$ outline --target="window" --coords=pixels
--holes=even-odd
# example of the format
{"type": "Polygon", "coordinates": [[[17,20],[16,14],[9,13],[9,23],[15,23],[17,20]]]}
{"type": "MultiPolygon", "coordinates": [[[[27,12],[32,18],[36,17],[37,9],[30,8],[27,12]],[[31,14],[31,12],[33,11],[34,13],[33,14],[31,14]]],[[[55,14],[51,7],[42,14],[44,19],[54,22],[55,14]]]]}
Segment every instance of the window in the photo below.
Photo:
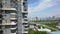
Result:
{"type": "Polygon", "coordinates": [[[24,31],[28,31],[28,29],[24,29],[24,31]]]}
{"type": "Polygon", "coordinates": [[[16,28],[15,30],[11,30],[11,33],[15,33],[16,32],[16,28]]]}
{"type": "Polygon", "coordinates": [[[11,20],[11,22],[15,22],[16,24],[17,20],[11,20]]]}
{"type": "MultiPolygon", "coordinates": [[[[0,10],[0,14],[1,13],[4,11],[0,10]]],[[[1,7],[0,6],[0,8],[1,8],[1,7]]]]}
{"type": "Polygon", "coordinates": [[[0,0],[1,3],[2,0],[0,0]]]}
{"type": "Polygon", "coordinates": [[[2,3],[0,1],[0,8],[2,8],[2,3]]]}
{"type": "Polygon", "coordinates": [[[16,15],[11,14],[10,17],[13,18],[17,18],[16,15]]]}
{"type": "Polygon", "coordinates": [[[25,26],[23,27],[28,28],[30,26],[25,26]]]}
{"type": "Polygon", "coordinates": [[[0,30],[0,34],[4,33],[3,32],[3,30],[0,30]]]}
{"type": "Polygon", "coordinates": [[[10,29],[12,26],[15,27],[18,25],[10,25],[10,29]]]}
{"type": "Polygon", "coordinates": [[[16,3],[11,2],[11,7],[15,8],[17,6],[16,3]]]}
{"type": "Polygon", "coordinates": [[[16,11],[12,10],[11,9],[10,13],[18,13],[16,11]]]}
{"type": "Polygon", "coordinates": [[[14,0],[16,1],[18,0],[14,0]]]}
{"type": "Polygon", "coordinates": [[[23,23],[23,25],[29,24],[27,23],[23,23]]]}
{"type": "Polygon", "coordinates": [[[26,7],[25,9],[24,7],[24,11],[27,11],[26,7]]]}
{"type": "Polygon", "coordinates": [[[27,11],[27,3],[25,2],[23,2],[23,5],[24,11],[27,11]]]}
{"type": "Polygon", "coordinates": [[[27,11],[27,5],[24,5],[23,9],[25,10],[23,11],[27,11]]]}
{"type": "Polygon", "coordinates": [[[0,26],[0,30],[2,28],[1,24],[0,26]]]}
{"type": "Polygon", "coordinates": [[[26,34],[28,33],[24,33],[22,34],[26,34]]]}
{"type": "Polygon", "coordinates": [[[13,25],[9,27],[14,28],[18,25],[13,25]]]}
{"type": "Polygon", "coordinates": [[[1,13],[0,16],[1,19],[3,17],[1,13]]]}
{"type": "Polygon", "coordinates": [[[5,28],[10,28],[10,26],[5,26],[5,28]]]}
{"type": "Polygon", "coordinates": [[[27,18],[28,17],[24,15],[26,14],[22,14],[23,16],[23,18],[27,18]]]}
{"type": "Polygon", "coordinates": [[[27,18],[27,16],[23,16],[23,18],[27,18]]]}
{"type": "Polygon", "coordinates": [[[0,25],[2,22],[2,20],[0,20],[0,25]]]}
{"type": "Polygon", "coordinates": [[[24,19],[24,21],[28,21],[28,19],[24,19]]]}
{"type": "Polygon", "coordinates": [[[23,5],[25,5],[25,2],[23,2],[23,5]]]}
{"type": "Polygon", "coordinates": [[[6,14],[9,14],[11,12],[9,11],[5,11],[6,14]]]}

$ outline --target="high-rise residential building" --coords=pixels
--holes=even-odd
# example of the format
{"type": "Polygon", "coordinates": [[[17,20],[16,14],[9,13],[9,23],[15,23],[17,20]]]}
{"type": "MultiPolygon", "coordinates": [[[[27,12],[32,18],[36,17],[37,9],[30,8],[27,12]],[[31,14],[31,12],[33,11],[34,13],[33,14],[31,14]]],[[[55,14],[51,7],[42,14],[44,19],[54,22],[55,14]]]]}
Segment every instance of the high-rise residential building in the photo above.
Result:
{"type": "Polygon", "coordinates": [[[27,0],[0,0],[0,34],[28,34],[28,26],[29,28],[28,23],[28,17],[27,19],[28,14],[27,9],[28,9],[27,0]]]}

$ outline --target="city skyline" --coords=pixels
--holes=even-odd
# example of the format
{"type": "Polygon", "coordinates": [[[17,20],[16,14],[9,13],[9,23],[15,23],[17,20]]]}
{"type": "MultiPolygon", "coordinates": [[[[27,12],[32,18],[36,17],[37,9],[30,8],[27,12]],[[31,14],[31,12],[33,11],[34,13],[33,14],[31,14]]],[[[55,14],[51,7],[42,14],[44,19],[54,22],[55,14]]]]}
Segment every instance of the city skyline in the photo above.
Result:
{"type": "Polygon", "coordinates": [[[31,17],[37,17],[35,16],[40,17],[48,17],[55,16],[59,17],[60,15],[60,0],[31,0],[33,1],[29,0],[28,1],[28,14],[29,12],[28,16],[31,17]]]}

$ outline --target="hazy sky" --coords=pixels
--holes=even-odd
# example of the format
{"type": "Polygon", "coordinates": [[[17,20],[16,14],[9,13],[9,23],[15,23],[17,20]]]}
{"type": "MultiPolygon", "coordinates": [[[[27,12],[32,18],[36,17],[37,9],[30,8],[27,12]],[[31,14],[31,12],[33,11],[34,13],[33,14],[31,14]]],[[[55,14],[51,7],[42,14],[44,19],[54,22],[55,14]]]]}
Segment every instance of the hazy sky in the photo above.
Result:
{"type": "Polygon", "coordinates": [[[60,16],[60,0],[28,0],[28,11],[29,15],[28,13],[29,17],[35,17],[36,16],[41,17],[45,17],[56,16],[60,16]]]}

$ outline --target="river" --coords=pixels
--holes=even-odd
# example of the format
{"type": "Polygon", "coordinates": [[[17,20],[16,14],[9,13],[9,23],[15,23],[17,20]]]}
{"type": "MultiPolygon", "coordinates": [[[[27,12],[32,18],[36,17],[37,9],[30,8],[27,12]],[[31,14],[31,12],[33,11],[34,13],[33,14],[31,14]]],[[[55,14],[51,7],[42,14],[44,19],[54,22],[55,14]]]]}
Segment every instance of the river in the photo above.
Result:
{"type": "Polygon", "coordinates": [[[56,32],[51,32],[51,34],[60,34],[60,31],[54,31],[56,32]]]}

